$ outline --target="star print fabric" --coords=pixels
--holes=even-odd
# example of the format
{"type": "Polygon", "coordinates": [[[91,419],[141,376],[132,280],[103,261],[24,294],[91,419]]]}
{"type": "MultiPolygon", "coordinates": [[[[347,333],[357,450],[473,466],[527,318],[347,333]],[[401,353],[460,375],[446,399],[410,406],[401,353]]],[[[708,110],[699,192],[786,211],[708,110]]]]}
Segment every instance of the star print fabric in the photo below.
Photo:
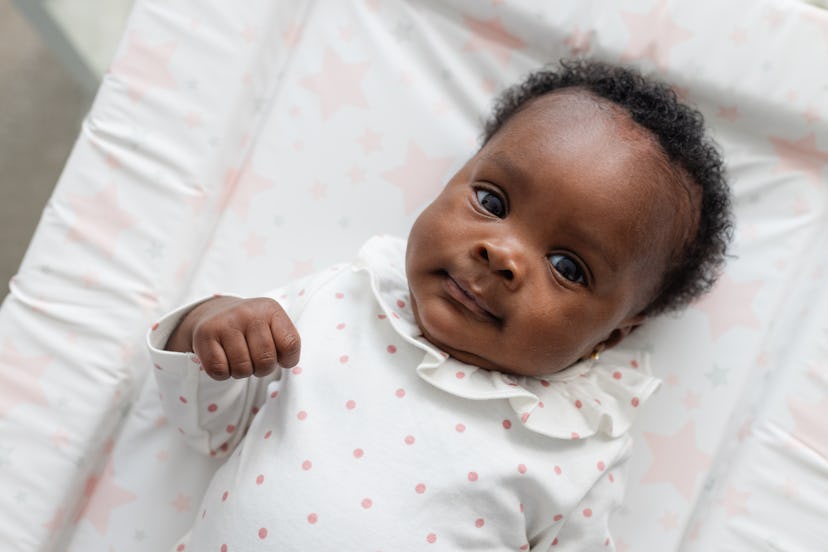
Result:
{"type": "MultiPolygon", "coordinates": [[[[304,548],[337,545],[413,550],[501,549],[506,550],[607,550],[613,544],[607,526],[609,515],[623,497],[623,466],[630,452],[630,439],[617,429],[626,426],[626,414],[606,409],[602,416],[619,420],[615,424],[589,423],[589,417],[552,416],[536,413],[566,399],[574,412],[584,409],[566,394],[589,391],[605,404],[609,390],[599,387],[592,365],[578,367],[569,377],[544,383],[480,370],[447,357],[420,336],[411,314],[403,270],[404,241],[376,237],[364,246],[356,263],[338,266],[272,294],[290,314],[304,340],[301,363],[269,377],[217,382],[204,375],[195,355],[161,351],[168,334],[192,304],[168,314],[148,336],[164,407],[189,443],[203,453],[228,458],[210,483],[191,532],[180,544],[199,551],[220,542],[230,550],[304,548]],[[575,438],[572,422],[590,438],[575,438]]],[[[634,392],[644,401],[657,382],[642,372],[638,380],[631,374],[609,376],[622,403],[634,392]],[[628,389],[617,382],[625,378],[638,383],[628,389]]]]}

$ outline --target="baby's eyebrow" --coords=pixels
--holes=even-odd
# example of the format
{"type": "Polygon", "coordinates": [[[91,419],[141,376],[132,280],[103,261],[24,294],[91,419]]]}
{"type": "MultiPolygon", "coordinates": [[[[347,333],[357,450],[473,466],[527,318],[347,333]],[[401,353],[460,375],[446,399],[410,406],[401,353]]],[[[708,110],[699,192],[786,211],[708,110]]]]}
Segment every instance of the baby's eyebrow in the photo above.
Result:
{"type": "Polygon", "coordinates": [[[493,163],[502,171],[518,182],[527,182],[531,177],[529,171],[520,164],[512,160],[508,155],[501,151],[498,151],[485,157],[484,159],[493,163]]]}

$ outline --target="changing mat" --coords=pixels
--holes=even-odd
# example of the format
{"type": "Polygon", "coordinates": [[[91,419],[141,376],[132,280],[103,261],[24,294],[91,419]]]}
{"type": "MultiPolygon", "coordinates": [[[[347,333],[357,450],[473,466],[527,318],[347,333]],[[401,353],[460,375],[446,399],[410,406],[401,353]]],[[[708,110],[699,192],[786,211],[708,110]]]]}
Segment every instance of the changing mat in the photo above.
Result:
{"type": "Polygon", "coordinates": [[[11,551],[58,550],[116,552],[167,550],[194,519],[201,494],[217,463],[188,450],[161,410],[142,337],[158,316],[191,299],[218,291],[254,295],[354,255],[366,238],[378,232],[404,236],[417,214],[475,149],[494,95],[532,69],[563,57],[582,56],[632,64],[671,83],[682,98],[702,110],[727,159],[738,221],[733,256],[713,293],[680,315],[651,321],[624,344],[648,352],[664,386],[644,407],[637,425],[625,505],[612,521],[616,548],[623,551],[828,550],[828,424],[828,294],[824,288],[828,258],[828,13],[812,6],[784,0],[568,2],[450,0],[417,2],[390,0],[244,2],[139,0],[105,79],[0,314],[0,549],[11,551]]]}

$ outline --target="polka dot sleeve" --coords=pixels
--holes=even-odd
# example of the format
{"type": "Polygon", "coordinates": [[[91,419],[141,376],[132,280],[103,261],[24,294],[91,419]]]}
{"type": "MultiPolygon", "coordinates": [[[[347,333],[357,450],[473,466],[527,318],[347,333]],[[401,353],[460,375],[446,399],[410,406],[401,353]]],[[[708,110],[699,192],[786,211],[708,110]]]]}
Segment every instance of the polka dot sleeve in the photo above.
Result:
{"type": "MultiPolygon", "coordinates": [[[[232,379],[218,381],[211,378],[203,371],[199,358],[194,353],[182,353],[163,350],[169,336],[188,312],[210,298],[205,298],[174,310],[152,325],[147,335],[147,343],[163,408],[172,426],[176,428],[190,446],[202,454],[218,457],[228,456],[244,435],[259,406],[265,402],[268,385],[281,378],[282,370],[277,370],[265,378],[252,377],[240,380],[232,379]]],[[[309,296],[335,274],[337,266],[322,273],[299,280],[288,286],[264,295],[278,301],[295,323],[298,319],[309,296]]]]}

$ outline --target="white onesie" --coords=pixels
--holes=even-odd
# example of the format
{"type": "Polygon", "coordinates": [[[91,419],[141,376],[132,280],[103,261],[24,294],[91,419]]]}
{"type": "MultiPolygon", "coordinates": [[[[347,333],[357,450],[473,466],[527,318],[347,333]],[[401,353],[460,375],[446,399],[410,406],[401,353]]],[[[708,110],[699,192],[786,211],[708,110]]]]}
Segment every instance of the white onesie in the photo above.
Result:
{"type": "Polygon", "coordinates": [[[165,411],[191,445],[206,454],[229,457],[209,484],[191,531],[173,549],[181,551],[427,551],[613,550],[607,518],[623,497],[622,466],[631,451],[627,429],[640,405],[658,387],[642,356],[609,351],[600,361],[585,361],[545,379],[515,377],[474,367],[449,358],[422,337],[411,312],[404,269],[404,241],[385,237],[369,240],[354,263],[335,267],[270,296],[282,303],[303,338],[300,365],[260,378],[214,381],[201,371],[196,355],[162,351],[168,336],[192,304],[165,316],[147,335],[165,411]]]}

